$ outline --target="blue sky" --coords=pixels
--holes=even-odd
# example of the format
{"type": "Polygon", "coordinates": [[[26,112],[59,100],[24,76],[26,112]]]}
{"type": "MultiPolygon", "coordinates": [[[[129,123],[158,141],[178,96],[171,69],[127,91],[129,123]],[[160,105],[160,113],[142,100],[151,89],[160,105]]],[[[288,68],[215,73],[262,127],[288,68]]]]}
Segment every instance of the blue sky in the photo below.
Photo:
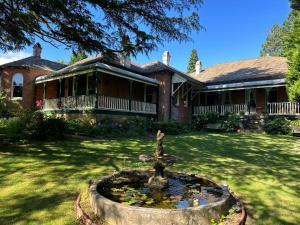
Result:
{"type": "MultiPolygon", "coordinates": [[[[282,23],[290,11],[288,0],[204,0],[204,4],[199,11],[201,24],[207,29],[196,33],[192,33],[193,42],[181,43],[176,42],[164,43],[164,46],[159,46],[158,49],[149,54],[149,56],[139,55],[132,59],[139,63],[146,63],[152,60],[161,60],[163,51],[168,50],[171,54],[171,65],[185,72],[187,65],[190,53],[193,48],[197,50],[204,67],[208,67],[214,64],[229,61],[233,61],[242,59],[258,57],[261,46],[264,41],[271,26],[276,23],[282,23]]],[[[63,59],[68,62],[70,58],[71,51],[63,49],[65,47],[56,48],[46,43],[41,43],[43,48],[42,57],[52,60],[63,59]]],[[[27,56],[32,54],[32,47],[28,47],[23,51],[17,54],[13,53],[9,55],[0,54],[0,62],[7,58],[14,59],[21,57],[27,56]]]]}

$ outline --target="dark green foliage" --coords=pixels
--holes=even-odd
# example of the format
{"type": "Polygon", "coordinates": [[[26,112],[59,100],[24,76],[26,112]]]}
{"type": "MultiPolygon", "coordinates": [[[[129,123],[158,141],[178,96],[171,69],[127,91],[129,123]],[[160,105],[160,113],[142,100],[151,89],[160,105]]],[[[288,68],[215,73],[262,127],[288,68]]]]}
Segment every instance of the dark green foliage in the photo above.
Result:
{"type": "Polygon", "coordinates": [[[159,130],[160,130],[167,135],[173,135],[186,133],[191,131],[191,126],[188,124],[184,124],[173,121],[166,121],[168,122],[163,121],[159,121],[154,123],[154,130],[151,132],[155,133],[159,130]]]}
{"type": "Polygon", "coordinates": [[[270,118],[266,120],[265,126],[264,128],[266,133],[271,134],[277,134],[286,135],[291,133],[291,129],[290,122],[289,120],[283,117],[273,117],[275,118],[270,118]]]}
{"type": "Polygon", "coordinates": [[[238,115],[234,114],[227,114],[222,120],[221,125],[221,129],[226,132],[236,132],[240,127],[240,117],[238,115]]]}
{"type": "Polygon", "coordinates": [[[156,121],[152,118],[138,117],[132,117],[127,120],[121,121],[116,121],[109,117],[105,118],[94,124],[92,124],[84,120],[77,119],[67,121],[68,127],[69,132],[92,136],[117,137],[146,136],[151,134],[155,134],[159,130],[169,135],[179,134],[186,133],[191,131],[191,124],[184,124],[173,121],[166,121],[168,122],[160,121],[156,121]]]}
{"type": "Polygon", "coordinates": [[[193,49],[190,56],[189,61],[189,63],[187,69],[187,73],[191,73],[195,72],[195,66],[197,61],[199,60],[198,55],[196,49],[193,49]]]}
{"type": "Polygon", "coordinates": [[[202,29],[199,22],[198,10],[202,3],[202,0],[183,0],[129,1],[117,0],[113,1],[107,0],[98,1],[90,0],[80,0],[76,1],[62,0],[58,1],[48,0],[16,1],[18,0],[8,0],[4,1],[0,1],[0,47],[3,51],[22,49],[27,46],[34,44],[37,38],[41,39],[54,45],[63,44],[68,48],[90,52],[115,52],[123,51],[134,55],[140,52],[148,52],[156,48],[158,44],[164,41],[186,41],[190,40],[189,34],[193,31],[202,29]],[[124,44],[124,39],[130,40],[124,44]]]}
{"type": "Polygon", "coordinates": [[[290,101],[295,101],[300,102],[300,14],[298,11],[297,16],[291,31],[287,36],[286,44],[288,60],[288,65],[289,67],[287,76],[288,90],[289,97],[290,101]]]}
{"type": "Polygon", "coordinates": [[[295,119],[297,120],[292,120],[290,123],[292,127],[295,127],[300,128],[300,119],[295,119]]]}
{"type": "Polygon", "coordinates": [[[261,53],[260,51],[260,56],[265,56],[269,54],[271,56],[286,56],[286,47],[285,43],[287,34],[290,32],[293,26],[296,16],[297,13],[294,11],[292,11],[284,22],[283,25],[275,24],[270,30],[265,42],[262,46],[261,53]]]}
{"type": "Polygon", "coordinates": [[[88,57],[88,56],[85,52],[81,51],[76,52],[78,53],[74,52],[72,53],[69,64],[70,64],[70,65],[75,63],[88,57]]]}
{"type": "Polygon", "coordinates": [[[7,118],[17,116],[23,116],[24,111],[22,107],[19,102],[15,101],[10,101],[6,95],[0,92],[0,118],[7,118]]]}
{"type": "Polygon", "coordinates": [[[59,140],[63,139],[65,134],[67,130],[67,125],[64,119],[56,118],[50,118],[46,119],[38,120],[33,131],[32,137],[35,139],[40,140],[59,140]]]}
{"type": "Polygon", "coordinates": [[[213,123],[219,123],[220,121],[220,117],[218,113],[209,112],[209,113],[202,114],[196,117],[193,121],[192,125],[195,130],[202,130],[205,126],[206,124],[213,123]]]}
{"type": "Polygon", "coordinates": [[[298,0],[290,0],[291,2],[291,7],[296,10],[300,10],[300,1],[298,0]]]}

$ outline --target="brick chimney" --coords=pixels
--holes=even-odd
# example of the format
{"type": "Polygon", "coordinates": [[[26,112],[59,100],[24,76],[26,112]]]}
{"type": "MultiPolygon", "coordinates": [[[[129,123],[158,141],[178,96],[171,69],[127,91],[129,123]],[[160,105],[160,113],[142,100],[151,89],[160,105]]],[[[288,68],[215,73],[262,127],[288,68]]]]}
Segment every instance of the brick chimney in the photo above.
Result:
{"type": "Polygon", "coordinates": [[[195,75],[200,75],[200,74],[202,70],[202,65],[201,61],[198,60],[195,65],[195,75]]]}
{"type": "Polygon", "coordinates": [[[162,60],[164,64],[169,66],[170,64],[170,59],[171,57],[169,51],[165,51],[163,54],[163,56],[162,60]]]}
{"type": "Polygon", "coordinates": [[[33,56],[41,58],[42,47],[41,46],[39,43],[36,43],[33,47],[33,56]]]}

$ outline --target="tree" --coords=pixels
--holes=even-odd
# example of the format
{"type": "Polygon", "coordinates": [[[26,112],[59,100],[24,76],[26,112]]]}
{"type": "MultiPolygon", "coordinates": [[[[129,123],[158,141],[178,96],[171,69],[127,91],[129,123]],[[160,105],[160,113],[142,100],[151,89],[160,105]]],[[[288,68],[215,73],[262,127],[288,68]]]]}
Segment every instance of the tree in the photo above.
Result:
{"type": "Polygon", "coordinates": [[[285,44],[286,46],[286,53],[288,60],[288,68],[287,79],[289,98],[292,101],[296,101],[300,102],[300,13],[298,10],[297,14],[296,19],[292,27],[292,29],[290,33],[288,33],[285,44]]]}
{"type": "Polygon", "coordinates": [[[165,41],[187,41],[191,40],[189,34],[195,30],[199,31],[202,28],[199,21],[198,9],[202,4],[202,0],[158,0],[154,1],[136,0],[104,0],[100,1],[90,0],[80,0],[76,1],[64,0],[34,0],[28,1],[10,0],[0,1],[0,49],[5,51],[21,49],[36,42],[36,37],[54,45],[63,44],[68,48],[78,51],[79,49],[89,53],[98,52],[107,53],[118,52],[123,52],[130,53],[134,55],[139,52],[147,53],[154,49],[165,41]],[[122,40],[125,37],[131,41],[125,46],[121,45],[122,40]]]}
{"type": "Polygon", "coordinates": [[[79,61],[88,57],[88,55],[83,51],[78,51],[77,53],[73,52],[71,56],[69,64],[70,64],[70,65],[75,63],[79,61]]]}
{"type": "Polygon", "coordinates": [[[292,8],[296,10],[300,10],[300,1],[298,0],[291,0],[291,8],[292,8]]]}
{"type": "Polygon", "coordinates": [[[189,59],[189,63],[187,69],[187,73],[191,73],[195,72],[195,66],[197,61],[199,60],[198,55],[196,49],[192,49],[192,51],[189,59]]]}
{"type": "Polygon", "coordinates": [[[260,56],[264,56],[268,55],[273,56],[285,56],[286,51],[284,42],[285,42],[286,35],[290,32],[293,26],[296,16],[296,11],[292,11],[284,22],[283,25],[276,24],[272,26],[271,30],[270,30],[265,42],[262,46],[261,53],[260,51],[260,56]]]}

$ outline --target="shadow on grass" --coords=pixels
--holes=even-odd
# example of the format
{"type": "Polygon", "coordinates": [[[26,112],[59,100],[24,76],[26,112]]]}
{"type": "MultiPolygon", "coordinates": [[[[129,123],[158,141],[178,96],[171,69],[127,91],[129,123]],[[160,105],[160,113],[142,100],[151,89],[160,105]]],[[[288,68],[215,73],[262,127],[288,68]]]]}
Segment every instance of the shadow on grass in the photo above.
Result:
{"type": "MultiPolygon", "coordinates": [[[[0,206],[0,224],[6,224],[7,220],[12,223],[29,224],[42,220],[50,222],[60,217],[61,224],[74,224],[72,208],[72,204],[77,192],[87,185],[88,180],[94,180],[103,175],[111,172],[120,170],[126,167],[141,167],[142,165],[138,160],[138,154],[154,152],[155,146],[154,140],[146,139],[94,140],[79,141],[79,140],[43,143],[36,143],[6,147],[0,150],[0,184],[2,188],[0,196],[6,204],[0,206]]],[[[179,156],[181,160],[169,169],[191,172],[210,177],[220,182],[227,182],[232,190],[246,201],[254,215],[255,224],[296,224],[300,219],[300,191],[298,187],[300,178],[299,165],[300,161],[295,144],[300,142],[294,138],[279,136],[270,136],[255,134],[217,134],[197,133],[179,136],[167,136],[165,143],[165,152],[179,156]]]]}

